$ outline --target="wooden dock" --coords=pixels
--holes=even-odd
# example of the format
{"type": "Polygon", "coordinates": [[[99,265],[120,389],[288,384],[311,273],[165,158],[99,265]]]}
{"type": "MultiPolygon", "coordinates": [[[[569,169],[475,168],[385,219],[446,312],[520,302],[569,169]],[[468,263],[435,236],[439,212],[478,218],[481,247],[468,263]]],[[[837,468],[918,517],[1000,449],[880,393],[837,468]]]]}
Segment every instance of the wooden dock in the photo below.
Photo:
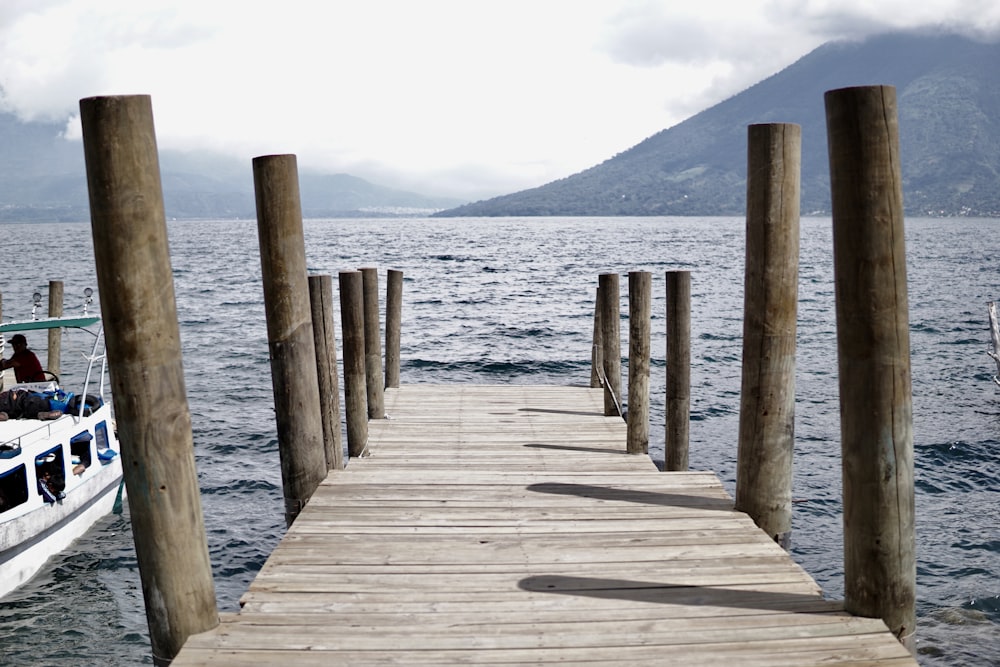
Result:
{"type": "Polygon", "coordinates": [[[824,600],[816,583],[733,503],[713,473],[660,473],[647,456],[625,454],[626,426],[619,417],[604,417],[601,390],[567,387],[413,385],[386,391],[385,404],[389,419],[369,422],[369,457],[352,460],[346,471],[333,472],[313,496],[245,594],[241,613],[224,615],[217,629],[190,637],[172,665],[561,664],[640,665],[917,665],[881,621],[844,614],[839,603],[824,600]]]}

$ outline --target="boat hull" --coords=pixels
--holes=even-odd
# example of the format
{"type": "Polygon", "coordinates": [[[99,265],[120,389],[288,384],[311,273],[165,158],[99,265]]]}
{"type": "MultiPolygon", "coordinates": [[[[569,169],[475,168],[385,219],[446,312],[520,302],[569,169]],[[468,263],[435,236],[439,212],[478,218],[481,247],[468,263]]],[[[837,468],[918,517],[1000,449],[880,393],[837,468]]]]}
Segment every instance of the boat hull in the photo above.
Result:
{"type": "MultiPolygon", "coordinates": [[[[10,500],[12,480],[16,480],[21,499],[18,504],[3,511],[0,523],[0,598],[26,582],[39,571],[50,557],[64,550],[102,517],[110,513],[124,495],[121,457],[117,455],[117,442],[111,426],[110,406],[103,405],[91,415],[82,418],[68,415],[18,437],[20,448],[16,456],[8,455],[0,461],[0,480],[10,500]],[[37,473],[48,459],[57,459],[53,464],[65,469],[65,489],[56,502],[45,502],[37,473]],[[82,456],[88,465],[73,465],[82,456]],[[83,435],[83,442],[72,443],[83,435]]],[[[7,422],[5,428],[15,426],[7,422]]]]}

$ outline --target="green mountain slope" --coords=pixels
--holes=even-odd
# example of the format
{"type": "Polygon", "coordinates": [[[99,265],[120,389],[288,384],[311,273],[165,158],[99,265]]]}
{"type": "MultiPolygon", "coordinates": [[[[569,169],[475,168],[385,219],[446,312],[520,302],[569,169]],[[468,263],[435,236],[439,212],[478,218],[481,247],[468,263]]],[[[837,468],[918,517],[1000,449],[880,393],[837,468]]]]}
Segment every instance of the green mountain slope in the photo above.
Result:
{"type": "Polygon", "coordinates": [[[746,138],[749,123],[793,122],[802,125],[802,214],[827,214],[830,210],[829,175],[823,93],[840,87],[883,84],[894,85],[897,90],[905,206],[909,215],[1000,215],[1000,46],[948,35],[892,34],[857,42],[830,43],[819,48],[777,74],[590,169],[540,187],[458,207],[436,214],[442,216],[618,215],[744,215],[745,209],[746,138]]]}

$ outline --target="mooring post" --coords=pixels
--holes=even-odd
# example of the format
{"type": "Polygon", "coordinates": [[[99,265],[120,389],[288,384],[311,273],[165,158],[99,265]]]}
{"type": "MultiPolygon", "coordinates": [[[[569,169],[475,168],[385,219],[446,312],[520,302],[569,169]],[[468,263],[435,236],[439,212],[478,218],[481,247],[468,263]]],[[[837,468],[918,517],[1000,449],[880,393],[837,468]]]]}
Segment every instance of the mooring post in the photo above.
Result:
{"type": "Polygon", "coordinates": [[[388,269],[387,274],[386,311],[386,330],[385,337],[386,341],[385,360],[385,388],[398,388],[400,384],[400,356],[402,305],[403,271],[388,269]]]}
{"type": "Polygon", "coordinates": [[[742,379],[735,508],[746,513],[785,550],[790,548],[792,509],[792,470],[794,437],[795,373],[799,248],[799,206],[801,151],[801,127],[794,124],[761,124],[748,127],[748,162],[742,379]]]}
{"type": "Polygon", "coordinates": [[[646,271],[634,271],[628,273],[629,287],[629,350],[628,373],[627,436],[627,452],[631,454],[648,454],[649,434],[650,335],[651,321],[651,273],[646,271]]]}
{"type": "Polygon", "coordinates": [[[912,653],[915,648],[915,595],[914,474],[908,310],[902,188],[895,87],[869,86],[828,91],[825,96],[832,194],[833,244],[841,415],[845,588],[845,610],[856,615],[882,618],[889,628],[912,653]]]}
{"type": "Polygon", "coordinates": [[[691,279],[689,271],[669,271],[665,273],[666,283],[666,318],[665,451],[665,471],[684,471],[688,470],[690,419],[690,341],[691,319],[691,279]]]}
{"type": "Polygon", "coordinates": [[[365,362],[367,394],[368,419],[385,419],[380,316],[378,298],[378,272],[375,267],[360,268],[363,284],[363,306],[365,362]]]}
{"type": "Polygon", "coordinates": [[[363,277],[361,271],[341,271],[339,275],[339,285],[343,342],[343,365],[346,424],[349,457],[360,457],[366,455],[368,432],[367,388],[365,356],[365,335],[363,277]]]}
{"type": "Polygon", "coordinates": [[[204,632],[218,625],[219,619],[197,480],[190,415],[186,394],[179,332],[151,102],[148,95],[85,98],[79,102],[92,224],[93,245],[117,425],[132,527],[155,666],[168,666],[189,636],[204,632]]]}
{"type": "Polygon", "coordinates": [[[332,278],[328,274],[308,276],[308,280],[315,349],[325,455],[327,468],[331,470],[343,469],[343,451],[339,389],[336,363],[337,359],[333,312],[332,278]]]}
{"type": "Polygon", "coordinates": [[[590,388],[598,388],[602,386],[603,346],[602,338],[601,309],[601,291],[599,286],[596,291],[593,328],[592,357],[590,388]]]}
{"type": "Polygon", "coordinates": [[[599,274],[601,309],[602,368],[604,383],[604,416],[621,415],[621,352],[620,329],[620,297],[619,274],[599,274]]]}
{"type": "Polygon", "coordinates": [[[279,453],[284,494],[286,523],[290,526],[328,471],[325,452],[314,339],[310,304],[296,157],[287,154],[255,157],[252,162],[255,191],[263,287],[279,453]]]}
{"type": "MultiPolygon", "coordinates": [[[[56,327],[48,330],[48,351],[46,363],[46,370],[57,376],[61,373],[60,367],[62,332],[62,328],[56,327]]],[[[59,280],[50,280],[48,298],[48,317],[61,317],[63,313],[64,293],[64,282],[59,280]]]]}

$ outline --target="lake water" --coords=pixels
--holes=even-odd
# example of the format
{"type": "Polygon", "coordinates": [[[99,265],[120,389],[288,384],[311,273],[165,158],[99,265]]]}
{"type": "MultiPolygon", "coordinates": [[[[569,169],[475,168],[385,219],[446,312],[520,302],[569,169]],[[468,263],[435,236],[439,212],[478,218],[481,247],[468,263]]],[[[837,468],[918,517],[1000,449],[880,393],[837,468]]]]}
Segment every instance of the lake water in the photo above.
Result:
{"type": "MultiPolygon", "coordinates": [[[[740,218],[529,218],[525,219],[467,219],[313,220],[305,222],[309,272],[332,274],[365,266],[379,266],[383,299],[386,268],[403,270],[402,383],[588,383],[594,295],[599,272],[622,273],[622,312],[627,313],[627,271],[648,269],[654,275],[651,452],[663,459],[665,270],[692,271],[692,378],[690,468],[715,470],[732,494],[735,481],[741,363],[744,221],[740,218]]],[[[1000,220],[916,220],[906,222],[910,313],[917,499],[919,658],[922,665],[998,665],[1000,657],[1000,388],[994,384],[986,303],[1000,296],[1000,220]]],[[[203,507],[220,611],[237,611],[239,598],[283,533],[284,522],[255,221],[169,222],[170,243],[203,507]]],[[[126,507],[125,515],[107,517],[66,553],[52,560],[32,582],[0,601],[0,665],[152,665],[140,586],[126,507]]],[[[830,219],[803,219],[801,242],[794,495],[793,556],[833,598],[843,597],[839,435],[833,274],[830,219]]],[[[46,294],[49,279],[65,280],[66,312],[75,311],[84,287],[96,288],[89,226],[81,224],[0,225],[4,249],[3,312],[7,319],[29,315],[33,290],[46,294]]],[[[63,342],[63,372],[70,383],[79,371],[73,338],[63,342]]],[[[627,325],[623,322],[623,350],[627,350],[627,325]]],[[[45,340],[29,340],[42,351],[45,340]]]]}

